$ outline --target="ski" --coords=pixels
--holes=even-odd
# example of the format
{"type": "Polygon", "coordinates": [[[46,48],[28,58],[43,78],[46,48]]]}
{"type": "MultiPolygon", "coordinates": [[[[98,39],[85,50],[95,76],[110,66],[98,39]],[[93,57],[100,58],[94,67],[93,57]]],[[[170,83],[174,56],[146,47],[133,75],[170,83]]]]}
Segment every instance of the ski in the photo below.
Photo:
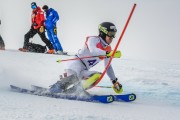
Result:
{"type": "MultiPolygon", "coordinates": [[[[136,100],[136,95],[133,93],[129,93],[131,94],[125,94],[117,95],[113,95],[114,97],[114,101],[121,102],[131,102],[136,100]]],[[[31,85],[32,89],[36,91],[46,91],[49,89],[47,88],[46,88],[34,85],[31,85]]]]}
{"type": "MultiPolygon", "coordinates": [[[[48,53],[47,52],[47,50],[45,53],[39,52],[35,52],[31,51],[21,48],[19,48],[18,51],[22,52],[35,53],[46,54],[50,54],[48,53]]],[[[61,55],[70,56],[74,56],[74,54],[71,54],[67,52],[63,52],[59,53],[54,53],[49,55],[61,55]]]]}
{"type": "Polygon", "coordinates": [[[17,92],[30,94],[33,95],[44,96],[53,98],[66,99],[71,100],[84,101],[88,102],[103,103],[112,103],[114,100],[114,96],[110,95],[91,95],[91,94],[84,96],[80,96],[70,95],[59,93],[52,93],[47,90],[49,89],[43,89],[45,90],[41,89],[35,90],[30,90],[23,88],[12,85],[10,85],[10,86],[12,90],[17,92]]]}
{"type": "MultiPolygon", "coordinates": [[[[67,52],[64,52],[60,53],[54,53],[50,55],[57,55],[70,56],[74,56],[74,54],[71,54],[67,52]]],[[[48,54],[50,53],[46,53],[44,54],[48,54]]]]}
{"type": "Polygon", "coordinates": [[[129,93],[131,94],[126,94],[116,95],[112,95],[114,96],[114,100],[116,101],[120,101],[118,102],[122,101],[127,102],[131,102],[135,100],[136,100],[136,95],[133,93],[129,93]]]}

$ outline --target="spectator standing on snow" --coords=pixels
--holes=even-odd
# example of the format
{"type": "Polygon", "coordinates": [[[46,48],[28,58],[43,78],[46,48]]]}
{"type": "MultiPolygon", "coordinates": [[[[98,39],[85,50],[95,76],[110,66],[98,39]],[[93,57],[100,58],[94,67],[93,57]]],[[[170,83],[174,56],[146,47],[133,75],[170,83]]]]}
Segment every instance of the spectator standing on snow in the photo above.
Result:
{"type": "Polygon", "coordinates": [[[44,13],[39,6],[36,6],[38,5],[34,2],[31,3],[32,12],[31,19],[32,23],[31,28],[25,35],[24,40],[24,44],[23,48],[18,49],[25,52],[28,51],[29,48],[28,47],[29,39],[33,37],[34,35],[38,33],[38,34],[42,40],[46,45],[49,49],[47,52],[47,53],[52,54],[54,53],[54,51],[53,47],[51,43],[46,37],[44,27],[44,23],[45,19],[44,17],[44,13]]]}
{"type": "Polygon", "coordinates": [[[58,15],[57,11],[56,11],[52,8],[50,8],[46,5],[45,4],[42,8],[44,11],[46,15],[45,25],[45,29],[46,27],[48,37],[52,44],[54,48],[56,54],[64,54],[63,49],[57,35],[57,30],[56,23],[59,19],[59,15],[58,15]]]}

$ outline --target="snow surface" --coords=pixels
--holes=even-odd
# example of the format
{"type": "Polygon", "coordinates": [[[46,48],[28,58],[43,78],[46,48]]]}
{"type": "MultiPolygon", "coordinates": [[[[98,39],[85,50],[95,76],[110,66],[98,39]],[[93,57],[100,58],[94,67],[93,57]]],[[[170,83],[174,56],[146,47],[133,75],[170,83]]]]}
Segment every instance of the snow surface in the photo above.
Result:
{"type": "MultiPolygon", "coordinates": [[[[104,21],[111,21],[116,24],[118,29],[117,36],[119,36],[122,30],[133,3],[137,2],[137,7],[119,48],[124,55],[121,59],[114,59],[112,63],[115,72],[120,81],[123,85],[125,94],[133,92],[137,95],[137,100],[131,103],[115,102],[108,104],[94,103],[66,100],[24,94],[11,91],[9,85],[11,84],[30,89],[31,84],[46,87],[50,86],[59,79],[59,75],[64,72],[65,63],[56,63],[57,58],[64,59],[71,58],[71,56],[62,56],[42,54],[32,53],[24,53],[13,50],[0,51],[0,120],[180,120],[180,62],[158,61],[153,59],[176,60],[180,60],[179,47],[179,19],[179,0],[167,1],[169,0],[159,1],[155,0],[147,1],[137,0],[133,1],[107,0],[98,0],[94,1],[86,0],[66,0],[62,1],[58,0],[35,0],[40,7],[46,4],[56,9],[59,13],[61,18],[57,24],[58,28],[58,35],[65,51],[76,51],[81,48],[87,35],[97,35],[97,25],[104,21]],[[148,61],[129,58],[130,57],[137,58],[150,59],[148,61]],[[112,9],[106,9],[110,7],[112,9]]],[[[17,49],[23,45],[24,39],[24,34],[29,30],[30,24],[31,11],[30,4],[34,0],[1,0],[0,9],[1,24],[0,31],[6,45],[6,49],[17,49]]],[[[114,94],[113,89],[93,88],[87,92],[98,94],[114,94]]],[[[112,86],[106,75],[99,85],[112,86]]],[[[102,72],[104,70],[103,63],[101,63],[93,69],[102,72]]],[[[33,38],[33,42],[43,44],[37,35],[33,38]]],[[[112,42],[113,47],[116,42],[112,42]]]]}
{"type": "MultiPolygon", "coordinates": [[[[0,51],[0,119],[3,120],[112,120],[110,119],[117,120],[179,120],[180,116],[180,63],[176,62],[160,61],[147,61],[124,58],[118,59],[114,59],[112,62],[116,75],[124,87],[124,93],[130,93],[132,92],[137,94],[137,100],[131,103],[118,102],[114,102],[110,104],[95,103],[58,99],[31,95],[19,93],[11,91],[9,85],[11,84],[26,88],[30,88],[31,84],[46,87],[56,82],[59,78],[59,75],[62,74],[65,66],[65,62],[60,64],[56,63],[57,58],[66,59],[73,57],[71,56],[62,56],[33,53],[25,53],[14,50],[7,50],[5,51],[0,51]]],[[[88,92],[98,94],[114,94],[113,89],[97,88],[93,88],[88,92]]],[[[109,86],[111,84],[106,75],[103,80],[98,84],[109,86]]],[[[94,68],[100,71],[103,71],[103,63],[101,63],[94,68]]]]}

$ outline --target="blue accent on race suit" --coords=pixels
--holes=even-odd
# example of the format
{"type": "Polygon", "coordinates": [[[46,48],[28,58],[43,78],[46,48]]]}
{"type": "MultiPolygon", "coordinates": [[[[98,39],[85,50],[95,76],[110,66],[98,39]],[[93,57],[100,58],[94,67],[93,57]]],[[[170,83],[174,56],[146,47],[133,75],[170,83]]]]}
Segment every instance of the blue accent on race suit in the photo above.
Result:
{"type": "Polygon", "coordinates": [[[55,26],[56,28],[56,23],[59,19],[59,15],[58,14],[54,9],[50,8],[46,13],[46,19],[45,23],[48,37],[51,42],[52,43],[55,50],[58,51],[63,51],[63,49],[60,43],[56,33],[54,31],[55,26]]]}

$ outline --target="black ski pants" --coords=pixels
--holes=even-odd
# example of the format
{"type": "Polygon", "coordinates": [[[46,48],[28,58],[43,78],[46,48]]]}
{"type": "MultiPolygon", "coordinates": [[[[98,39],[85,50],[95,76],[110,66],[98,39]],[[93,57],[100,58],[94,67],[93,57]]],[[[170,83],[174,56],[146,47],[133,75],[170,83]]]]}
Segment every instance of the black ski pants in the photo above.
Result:
{"type": "Polygon", "coordinates": [[[24,44],[23,48],[27,49],[26,48],[29,42],[29,39],[33,37],[34,35],[38,33],[38,34],[42,40],[51,51],[53,48],[53,47],[50,41],[46,38],[45,31],[41,33],[39,30],[41,28],[35,29],[32,27],[31,28],[25,35],[24,38],[24,44]]]}

